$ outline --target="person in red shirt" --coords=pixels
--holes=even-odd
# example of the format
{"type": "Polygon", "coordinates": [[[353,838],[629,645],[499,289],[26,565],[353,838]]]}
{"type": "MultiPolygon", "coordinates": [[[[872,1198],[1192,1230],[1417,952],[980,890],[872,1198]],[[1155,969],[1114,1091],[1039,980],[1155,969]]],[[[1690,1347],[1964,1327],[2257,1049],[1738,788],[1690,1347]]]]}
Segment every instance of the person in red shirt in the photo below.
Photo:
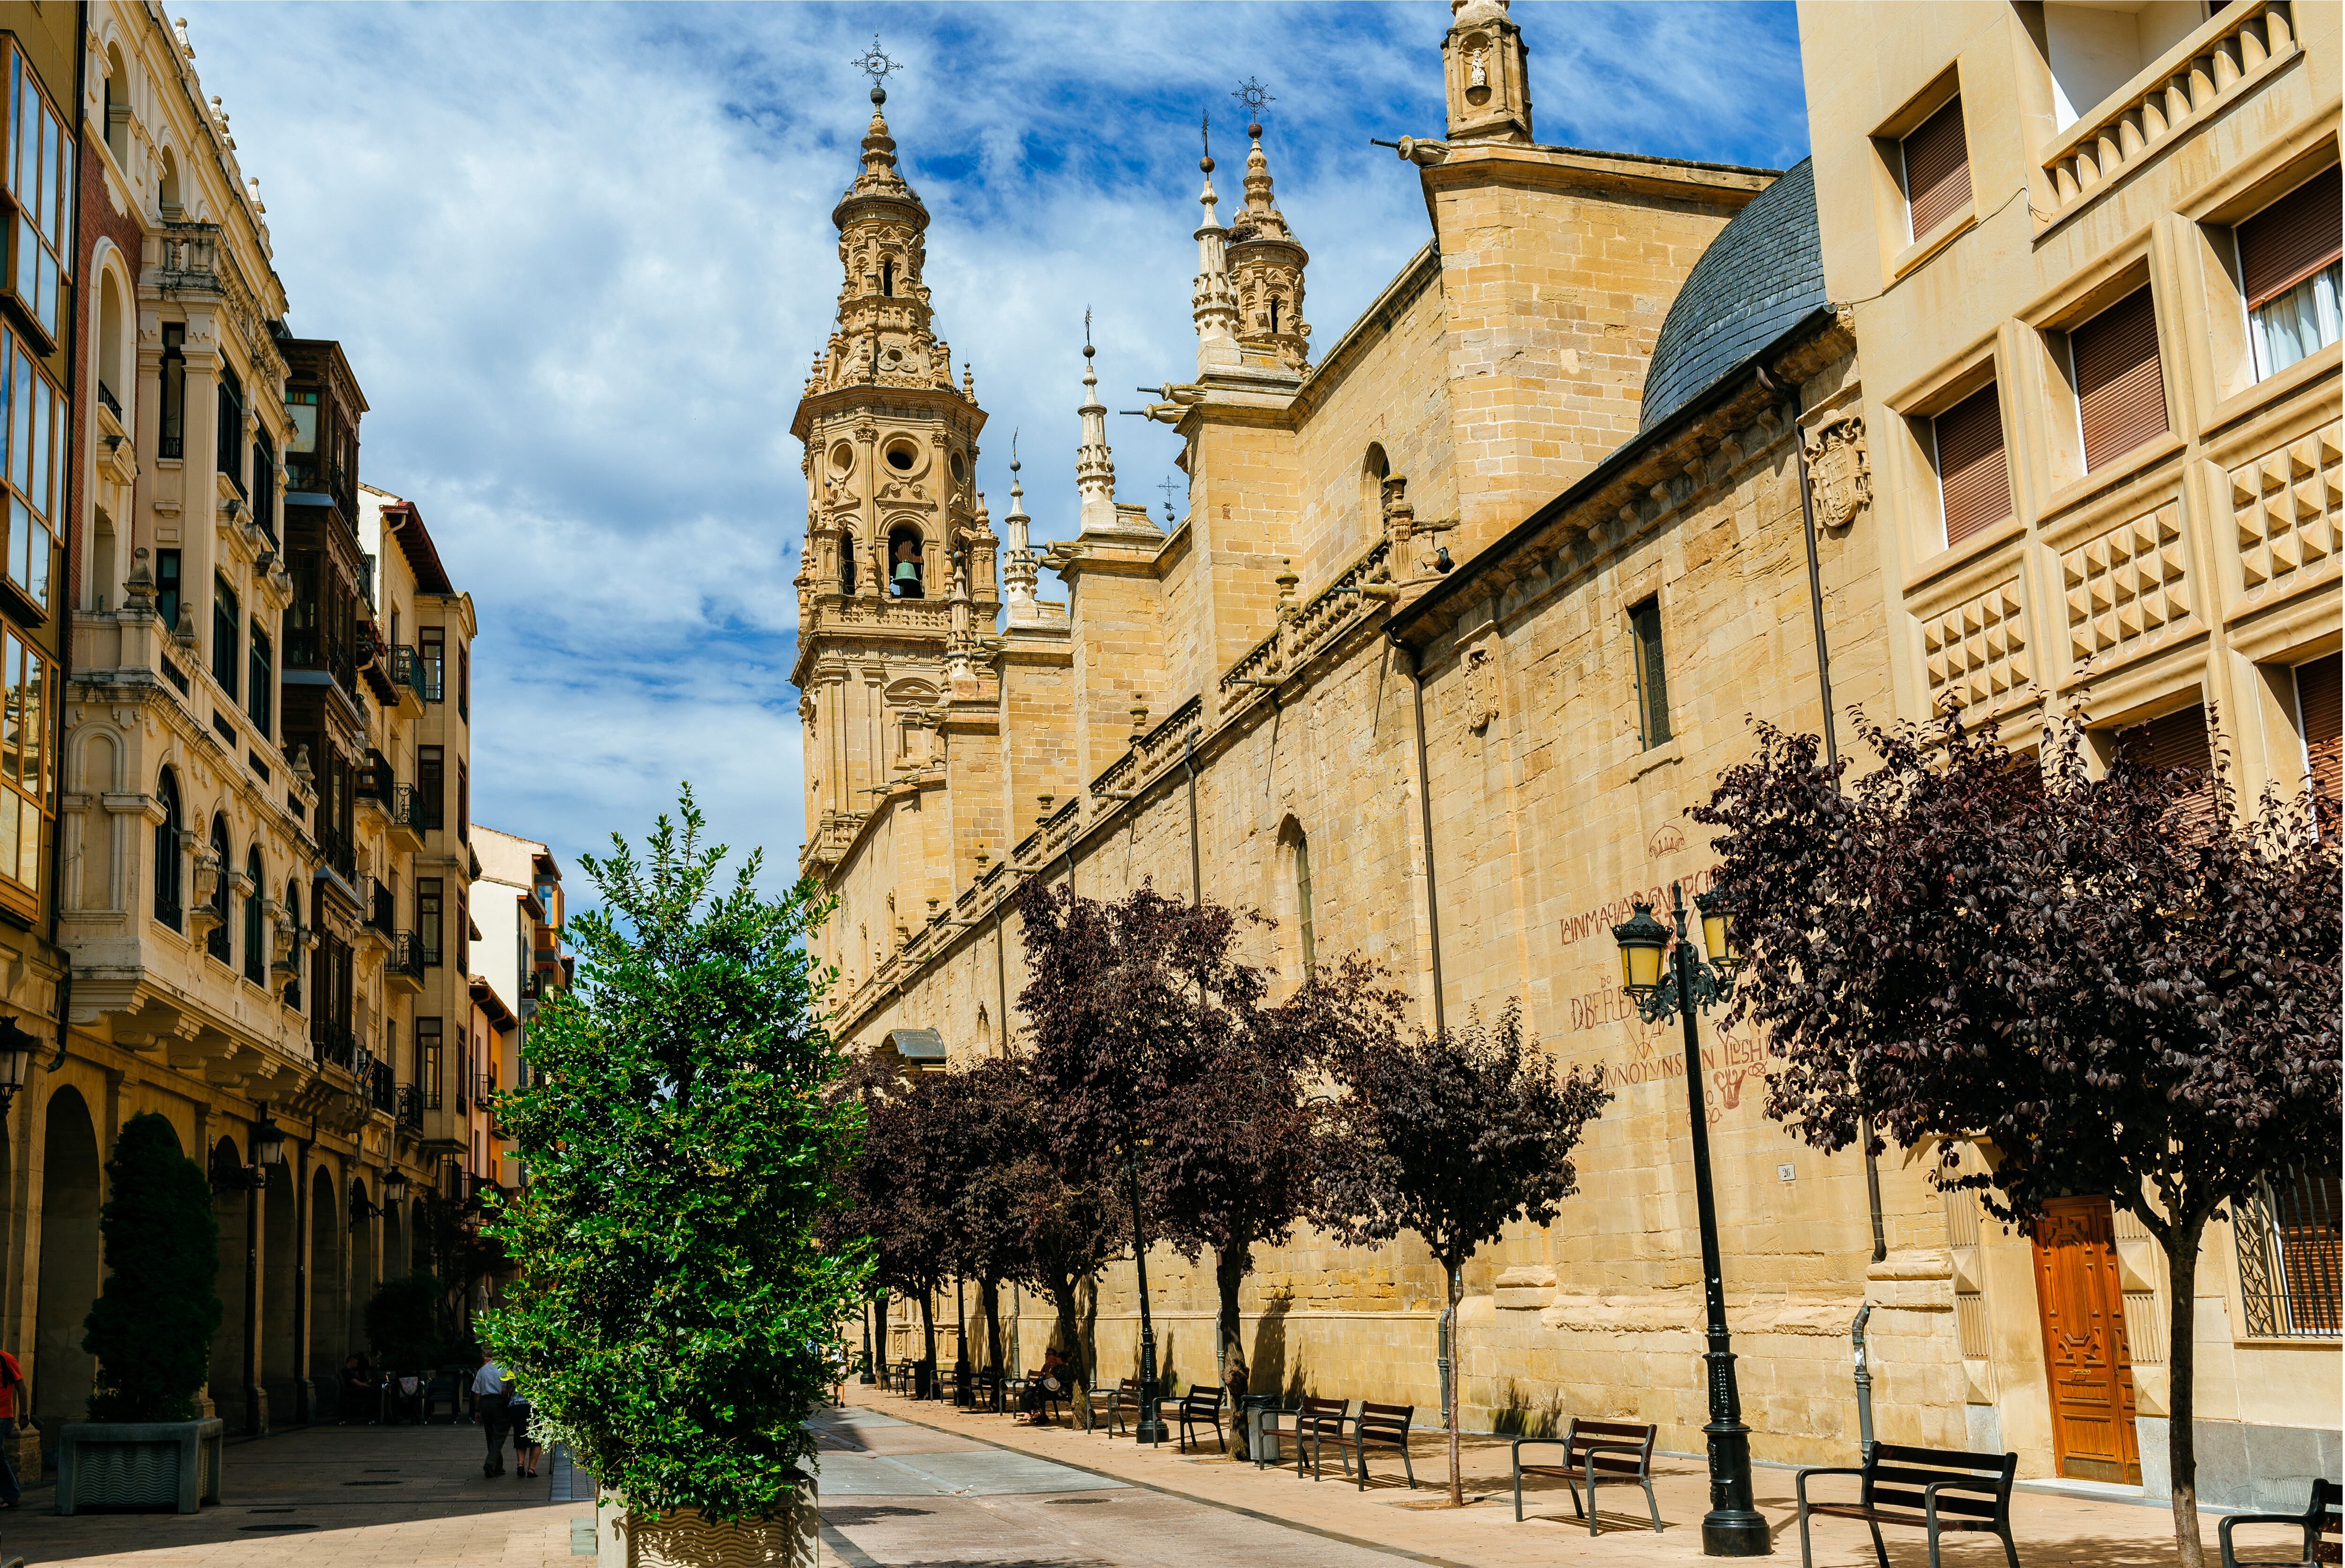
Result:
{"type": "Polygon", "coordinates": [[[19,1401],[25,1388],[20,1367],[13,1355],[0,1349],[0,1509],[16,1509],[21,1498],[21,1488],[14,1471],[10,1451],[18,1424],[19,1401]]]}

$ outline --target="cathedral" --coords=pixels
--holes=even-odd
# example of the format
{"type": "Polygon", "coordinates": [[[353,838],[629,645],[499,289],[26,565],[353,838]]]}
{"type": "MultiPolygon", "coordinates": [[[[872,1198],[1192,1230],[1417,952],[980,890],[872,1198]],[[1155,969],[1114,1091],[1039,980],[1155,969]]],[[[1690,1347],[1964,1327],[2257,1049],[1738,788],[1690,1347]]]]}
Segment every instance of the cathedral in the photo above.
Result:
{"type": "MultiPolygon", "coordinates": [[[[1429,228],[1422,246],[1355,322],[1315,332],[1306,315],[1307,243],[1281,209],[1257,124],[1233,193],[1203,159],[1193,279],[1195,371],[1146,411],[1181,438],[1188,509],[1162,521],[1122,499],[1087,344],[1073,537],[1038,549],[1015,474],[1000,529],[974,486],[985,420],[965,368],[957,380],[924,280],[926,213],[874,93],[859,168],[836,210],[843,278],[834,331],[815,360],[792,431],[803,443],[808,500],[793,680],[801,691],[806,824],[801,866],[839,900],[817,955],[838,970],[834,1027],[856,1049],[940,1068],[1016,1041],[1023,978],[1014,890],[1028,878],[1107,900],[1150,881],[1269,916],[1255,960],[1298,981],[1307,964],[1356,951],[1386,967],[1427,1027],[1520,1002],[1529,1029],[1560,1064],[1599,1066],[1613,1098],[1579,1158],[1581,1187],[1552,1226],[1517,1227],[1467,1269],[1455,1373],[1468,1430],[1518,1430],[1573,1413],[1659,1423],[1663,1448],[1699,1451],[1706,1411],[1686,1064],[1675,1027],[1642,1023],[1621,993],[1611,926],[1674,884],[1702,888],[1711,860],[1685,815],[1746,754],[1751,720],[1828,734],[1849,708],[1917,718],[1944,699],[2010,707],[2028,682],[2065,679],[2053,647],[2023,647],[2025,616],[2053,613],[2023,564],[2010,588],[1914,573],[1916,526],[1954,548],[1954,492],[1916,459],[1904,385],[1867,385],[1831,226],[1879,169],[1863,136],[1784,172],[1543,145],[1535,138],[1525,39],[1505,0],[1457,0],[1438,46],[1447,120],[1437,136],[1402,137],[1429,228]]],[[[1761,1460],[1847,1462],[1860,1421],[1849,1357],[1852,1321],[1868,1322],[1873,1420],[1882,1438],[2023,1454],[2023,1473],[2141,1481],[2139,1453],[2093,1457],[2061,1435],[2032,1290],[2030,1242],[1983,1224],[1894,1154],[1826,1157],[1804,1147],[1762,1113],[1764,1044],[1703,1019],[1701,1088],[1753,1453],[1761,1460]]],[[[1439,1406],[1441,1272],[1414,1241],[1348,1250],[1311,1234],[1261,1252],[1244,1293],[1248,1359],[1261,1390],[1439,1406]]],[[[1213,1275],[1170,1254],[1151,1255],[1152,1308],[1170,1382],[1211,1379],[1213,1275]]],[[[1129,1265],[1097,1284],[1095,1373],[1111,1383],[1135,1361],[1138,1319],[1129,1265]]],[[[2134,1345],[2125,1410],[2146,1428],[2159,1417],[2157,1347],[2134,1345]]],[[[1038,1300],[1015,1319],[1021,1366],[1037,1361],[1052,1323],[1038,1300]]],[[[2123,1319],[2154,1323],[2155,1274],[2125,1275],[2123,1319]]],[[[2146,1257],[2121,1214],[2110,1245],[2146,1257]]],[[[1918,295],[1883,351],[1912,341],[1918,295]]],[[[1944,241],[1898,263],[1927,273],[1944,241]]]]}

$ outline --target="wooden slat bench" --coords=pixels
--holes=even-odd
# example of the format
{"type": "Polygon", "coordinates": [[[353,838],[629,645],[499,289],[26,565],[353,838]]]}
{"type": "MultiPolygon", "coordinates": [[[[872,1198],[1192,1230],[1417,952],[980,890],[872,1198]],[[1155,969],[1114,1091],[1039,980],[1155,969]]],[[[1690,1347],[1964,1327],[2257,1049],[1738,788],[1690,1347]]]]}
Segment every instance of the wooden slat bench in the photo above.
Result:
{"type": "Polygon", "coordinates": [[[1114,1389],[1095,1388],[1091,1390],[1088,1403],[1090,1425],[1087,1430],[1097,1431],[1104,1419],[1110,1436],[1116,1436],[1127,1417],[1136,1425],[1140,1408],[1140,1389],[1137,1380],[1127,1378],[1119,1380],[1114,1389]]]}
{"type": "Polygon", "coordinates": [[[1658,1428],[1652,1425],[1573,1418],[1561,1438],[1518,1438],[1513,1445],[1513,1486],[1516,1521],[1523,1519],[1522,1479],[1526,1474],[1564,1480],[1569,1489],[1576,1517],[1582,1517],[1579,1488],[1583,1482],[1588,1488],[1588,1502],[1584,1514],[1591,1537],[1599,1532],[1596,1502],[1598,1487],[1602,1484],[1636,1484],[1643,1488],[1655,1532],[1663,1532],[1649,1469],[1658,1428]],[[1544,1445],[1563,1449],[1560,1464],[1524,1464],[1522,1450],[1544,1445]]]}
{"type": "Polygon", "coordinates": [[[2307,1510],[2296,1514],[2239,1515],[2223,1518],[2218,1527],[2221,1568],[2308,1568],[2316,1564],[2336,1564],[2345,1560],[2345,1522],[2340,1522],[2340,1507],[2345,1507],[2345,1488],[2327,1480],[2315,1480],[2307,1510]],[[2299,1555],[2275,1556],[2278,1547],[2249,1548],[2257,1554],[2244,1560],[2235,1556],[2234,1528],[2243,1526],[2289,1526],[2300,1532],[2299,1555]]]}
{"type": "Polygon", "coordinates": [[[1193,1427],[1210,1426],[1215,1434],[1217,1450],[1224,1447],[1221,1411],[1222,1390],[1218,1386],[1193,1385],[1187,1393],[1177,1400],[1160,1400],[1159,1404],[1160,1420],[1169,1413],[1177,1422],[1180,1451],[1188,1452],[1193,1427]]]}
{"type": "Polygon", "coordinates": [[[1319,1480],[1322,1444],[1335,1445],[1349,1467],[1349,1457],[1355,1456],[1358,1462],[1354,1473],[1357,1489],[1364,1490],[1368,1479],[1367,1456],[1372,1446],[1396,1451],[1402,1459],[1410,1490],[1416,1486],[1407,1444],[1414,1407],[1380,1404],[1364,1401],[1359,1415],[1346,1422],[1338,1420],[1331,1431],[1322,1422],[1310,1436],[1313,1480],[1319,1480]]]}
{"type": "Polygon", "coordinates": [[[1310,1437],[1321,1430],[1340,1433],[1348,1410],[1348,1400],[1323,1399],[1305,1396],[1295,1411],[1263,1411],[1261,1429],[1270,1450],[1268,1461],[1258,1456],[1255,1460],[1257,1470],[1266,1462],[1283,1463],[1279,1451],[1280,1440],[1291,1437],[1295,1446],[1297,1476],[1301,1476],[1305,1446],[1310,1437]]]}
{"type": "Polygon", "coordinates": [[[1930,1568],[1941,1568],[1939,1536],[1945,1532],[1991,1532],[2002,1539],[2011,1568],[2020,1568],[2010,1522],[2010,1501],[2017,1454],[1996,1455],[1877,1443],[1862,1468],[1809,1467],[1798,1471],[1795,1481],[1803,1568],[1812,1568],[1808,1521],[1812,1515],[1861,1520],[1868,1524],[1881,1568],[1890,1567],[1880,1527],[1884,1524],[1925,1528],[1930,1568]],[[1804,1492],[1810,1478],[1822,1475],[1849,1475],[1863,1478],[1858,1502],[1810,1503],[1804,1492]]]}

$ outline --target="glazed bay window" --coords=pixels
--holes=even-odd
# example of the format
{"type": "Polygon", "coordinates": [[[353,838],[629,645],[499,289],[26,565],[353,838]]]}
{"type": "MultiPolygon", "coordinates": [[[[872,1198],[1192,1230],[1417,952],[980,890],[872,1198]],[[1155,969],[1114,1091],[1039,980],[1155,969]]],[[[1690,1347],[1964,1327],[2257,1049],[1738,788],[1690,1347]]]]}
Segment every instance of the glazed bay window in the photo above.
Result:
{"type": "Polygon", "coordinates": [[[2345,244],[2340,244],[2345,216],[2340,210],[2340,169],[2333,165],[2237,226],[2238,264],[2249,317],[2256,377],[2260,380],[2285,369],[2345,335],[2345,321],[2340,321],[2340,280],[2345,280],[2345,244]]]}
{"type": "Polygon", "coordinates": [[[66,403],[18,335],[0,328],[0,410],[5,410],[5,483],[8,496],[4,571],[8,585],[45,616],[48,612],[55,531],[65,491],[62,455],[67,413],[66,403]]]}
{"type": "Polygon", "coordinates": [[[53,686],[48,660],[12,627],[0,628],[0,901],[27,908],[38,883],[44,823],[52,799],[53,767],[45,741],[50,730],[46,705],[53,686]]]}
{"type": "Polygon", "coordinates": [[[292,432],[286,445],[285,464],[287,485],[289,491],[314,492],[317,487],[316,475],[320,393],[315,389],[294,389],[286,392],[284,406],[292,432]]]}
{"type": "Polygon", "coordinates": [[[64,342],[68,280],[63,258],[70,256],[73,222],[74,169],[73,146],[62,117],[52,106],[31,66],[11,39],[6,48],[9,98],[4,168],[6,190],[15,206],[6,284],[20,307],[54,345],[64,342]]]}

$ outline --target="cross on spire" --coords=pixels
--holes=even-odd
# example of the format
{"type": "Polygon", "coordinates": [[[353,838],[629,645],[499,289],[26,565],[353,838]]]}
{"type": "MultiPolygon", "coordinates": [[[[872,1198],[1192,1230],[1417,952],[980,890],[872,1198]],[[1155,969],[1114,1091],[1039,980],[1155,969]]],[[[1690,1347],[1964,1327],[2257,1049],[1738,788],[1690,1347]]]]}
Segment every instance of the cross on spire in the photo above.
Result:
{"type": "Polygon", "coordinates": [[[867,54],[850,60],[849,64],[871,78],[874,103],[885,101],[884,81],[888,76],[901,69],[900,63],[885,55],[876,31],[871,46],[867,54]]]}
{"type": "Polygon", "coordinates": [[[1264,86],[1251,75],[1231,96],[1238,97],[1247,109],[1251,120],[1250,134],[1259,136],[1258,126],[1266,105],[1275,100],[1264,86]]]}
{"type": "Polygon", "coordinates": [[[1174,514],[1172,494],[1175,487],[1174,482],[1168,476],[1157,487],[1164,493],[1164,504],[1168,524],[1173,520],[1174,514]]]}

